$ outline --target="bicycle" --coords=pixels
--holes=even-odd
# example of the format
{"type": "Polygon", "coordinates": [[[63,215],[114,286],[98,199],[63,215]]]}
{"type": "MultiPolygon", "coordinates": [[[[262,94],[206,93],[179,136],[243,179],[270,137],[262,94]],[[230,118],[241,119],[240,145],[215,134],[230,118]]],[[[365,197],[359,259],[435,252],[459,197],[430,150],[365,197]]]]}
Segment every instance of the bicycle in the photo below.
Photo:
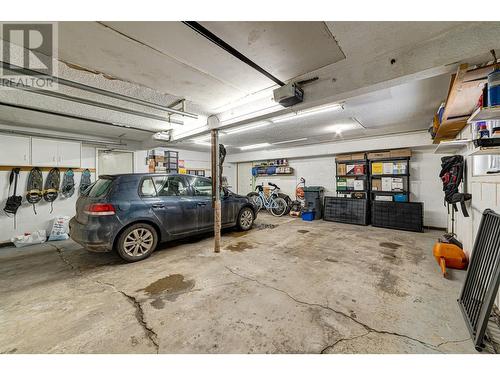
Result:
{"type": "Polygon", "coordinates": [[[255,186],[258,193],[253,192],[248,195],[259,211],[264,207],[275,216],[282,216],[286,213],[288,206],[286,200],[278,195],[280,190],[280,188],[275,184],[269,182],[268,185],[273,187],[268,197],[264,194],[264,184],[259,185],[255,186]]]}

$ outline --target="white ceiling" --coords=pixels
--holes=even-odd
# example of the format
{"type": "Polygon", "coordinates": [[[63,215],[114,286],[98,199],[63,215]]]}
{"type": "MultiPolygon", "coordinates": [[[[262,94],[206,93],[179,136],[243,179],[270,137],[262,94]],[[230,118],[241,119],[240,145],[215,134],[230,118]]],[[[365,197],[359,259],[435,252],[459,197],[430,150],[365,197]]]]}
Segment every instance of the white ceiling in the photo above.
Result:
{"type": "MultiPolygon", "coordinates": [[[[61,22],[59,26],[59,59],[80,65],[126,81],[134,82],[161,92],[185,98],[198,104],[208,111],[216,112],[217,108],[252,93],[276,85],[272,81],[223,50],[180,22],[61,22]]],[[[284,81],[338,61],[345,58],[325,24],[321,22],[206,22],[202,24],[248,57],[284,81]]]]}
{"type": "MultiPolygon", "coordinates": [[[[260,96],[267,105],[272,104],[269,97],[275,83],[210,42],[180,22],[60,22],[59,27],[59,76],[164,105],[185,98],[187,110],[202,115],[192,126],[194,130],[205,125],[207,116],[222,112],[238,101],[249,107],[257,103],[251,98],[260,96]]],[[[346,73],[342,79],[364,82],[366,77],[354,77],[349,66],[370,66],[370,62],[403,49],[406,54],[427,42],[452,33],[458,28],[466,29],[468,23],[451,22],[201,22],[205,27],[283,81],[296,78],[320,76],[320,81],[305,87],[308,98],[321,101],[322,91],[339,69],[346,73]]],[[[224,136],[222,140],[237,152],[240,146],[265,142],[272,143],[307,137],[307,141],[273,146],[282,147],[340,139],[338,135],[325,129],[328,125],[353,119],[361,123],[366,129],[342,133],[343,138],[426,129],[441,101],[445,99],[450,75],[434,75],[427,79],[417,79],[405,74],[405,66],[396,65],[394,69],[405,83],[388,81],[364,95],[337,95],[336,101],[345,102],[344,111],[263,127],[254,131],[224,136]]],[[[0,101],[28,105],[155,131],[169,129],[168,123],[14,90],[0,93],[0,101]]],[[[51,115],[38,115],[29,111],[0,108],[0,122],[29,125],[37,128],[141,141],[151,138],[149,133],[66,119],[51,115]]],[[[64,93],[124,106],[124,103],[64,88],[64,93]]],[[[126,107],[158,115],[166,113],[125,103],[126,107]]],[[[194,145],[188,140],[181,144],[186,148],[207,150],[204,146],[194,145]]],[[[376,76],[379,72],[368,69],[367,74],[376,76]]],[[[429,59],[428,68],[435,67],[429,59]]],[[[181,130],[190,130],[186,124],[181,130]]]]}
{"type": "MultiPolygon", "coordinates": [[[[345,101],[343,110],[324,112],[284,122],[274,123],[265,126],[234,134],[221,135],[221,141],[234,152],[239,152],[238,147],[252,144],[281,142],[307,137],[308,140],[269,146],[273,148],[289,147],[352,138],[354,137],[421,130],[427,129],[437,107],[446,97],[449,80],[449,75],[443,75],[381,90],[349,99],[345,101]],[[364,127],[364,129],[342,131],[341,136],[336,133],[334,125],[350,123],[354,119],[364,127]]],[[[203,149],[204,145],[193,145],[191,140],[186,140],[182,145],[203,149]]]]}

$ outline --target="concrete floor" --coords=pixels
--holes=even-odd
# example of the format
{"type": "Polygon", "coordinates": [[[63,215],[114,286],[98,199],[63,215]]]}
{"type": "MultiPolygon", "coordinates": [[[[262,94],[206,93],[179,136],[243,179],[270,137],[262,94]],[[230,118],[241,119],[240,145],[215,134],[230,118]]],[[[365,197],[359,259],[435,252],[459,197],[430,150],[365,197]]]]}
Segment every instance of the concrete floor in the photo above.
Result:
{"type": "Polygon", "coordinates": [[[261,213],[253,230],[244,233],[229,231],[224,234],[222,253],[214,254],[209,236],[164,245],[146,261],[126,265],[114,253],[92,254],[71,241],[53,242],[22,249],[0,248],[0,353],[438,353],[476,353],[456,302],[465,275],[464,271],[451,271],[451,279],[443,279],[432,255],[432,245],[440,232],[414,233],[320,221],[308,222],[288,217],[277,218],[261,213]]]}

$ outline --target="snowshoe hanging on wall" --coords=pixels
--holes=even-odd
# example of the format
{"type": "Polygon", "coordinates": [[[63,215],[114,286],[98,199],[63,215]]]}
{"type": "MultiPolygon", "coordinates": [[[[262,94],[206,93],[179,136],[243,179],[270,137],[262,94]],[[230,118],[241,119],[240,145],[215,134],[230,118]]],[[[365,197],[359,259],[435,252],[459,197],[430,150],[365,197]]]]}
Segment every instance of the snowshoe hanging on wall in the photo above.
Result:
{"type": "Polygon", "coordinates": [[[33,205],[33,210],[35,214],[37,214],[35,205],[42,199],[43,193],[43,176],[41,170],[38,168],[33,168],[30,172],[28,176],[27,189],[26,198],[29,203],[33,205]]]}
{"type": "Polygon", "coordinates": [[[71,197],[74,193],[75,190],[74,173],[72,169],[68,169],[64,174],[61,189],[61,195],[66,198],[67,198],[71,197]]]}
{"type": "Polygon", "coordinates": [[[91,184],[91,174],[89,170],[90,169],[85,169],[82,173],[80,182],[79,189],[80,194],[82,194],[91,184]]]}
{"type": "Polygon", "coordinates": [[[54,212],[53,211],[53,203],[57,198],[59,193],[60,179],[60,172],[58,168],[52,168],[49,173],[45,182],[45,188],[44,186],[43,196],[44,200],[51,203],[51,209],[50,213],[54,212]]]}

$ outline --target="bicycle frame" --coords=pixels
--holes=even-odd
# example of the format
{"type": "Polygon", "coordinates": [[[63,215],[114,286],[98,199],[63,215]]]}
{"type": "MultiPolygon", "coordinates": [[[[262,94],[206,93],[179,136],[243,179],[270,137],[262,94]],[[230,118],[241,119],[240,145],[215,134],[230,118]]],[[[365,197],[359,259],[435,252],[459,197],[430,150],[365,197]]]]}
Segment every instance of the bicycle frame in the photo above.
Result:
{"type": "Polygon", "coordinates": [[[279,189],[274,189],[268,197],[265,196],[264,192],[260,191],[259,192],[259,196],[261,199],[263,203],[263,207],[269,210],[273,208],[279,208],[273,198],[277,198],[278,196],[279,189]]]}

